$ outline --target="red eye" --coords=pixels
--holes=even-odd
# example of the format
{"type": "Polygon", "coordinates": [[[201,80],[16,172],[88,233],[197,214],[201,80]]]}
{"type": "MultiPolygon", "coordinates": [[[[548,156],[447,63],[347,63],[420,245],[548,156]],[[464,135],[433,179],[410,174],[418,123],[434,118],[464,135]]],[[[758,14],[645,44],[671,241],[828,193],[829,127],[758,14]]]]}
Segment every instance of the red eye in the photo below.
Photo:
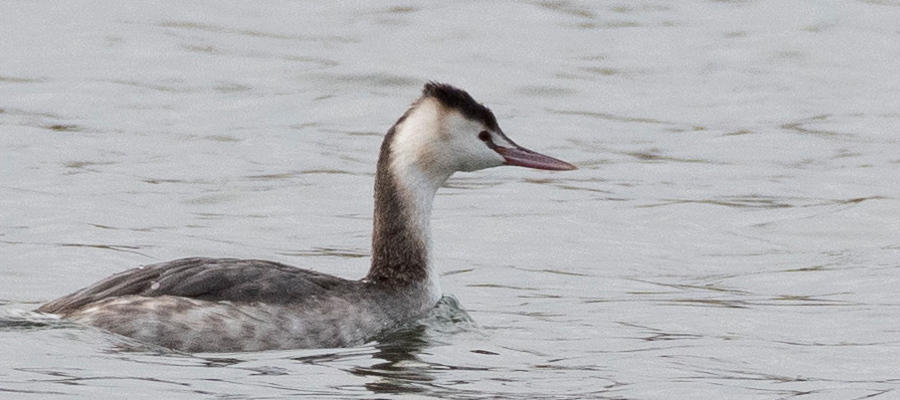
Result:
{"type": "Polygon", "coordinates": [[[478,136],[478,138],[486,144],[488,148],[496,150],[498,146],[494,144],[491,136],[489,132],[487,131],[481,131],[478,136]]]}

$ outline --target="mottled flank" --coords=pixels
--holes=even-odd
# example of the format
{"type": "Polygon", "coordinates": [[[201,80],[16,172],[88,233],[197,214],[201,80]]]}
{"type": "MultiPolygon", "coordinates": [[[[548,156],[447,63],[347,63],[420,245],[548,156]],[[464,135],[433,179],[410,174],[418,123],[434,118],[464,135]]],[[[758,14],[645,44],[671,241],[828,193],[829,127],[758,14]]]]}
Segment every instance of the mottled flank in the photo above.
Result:
{"type": "Polygon", "coordinates": [[[187,258],[125,271],[73,294],[43,305],[38,311],[58,314],[65,318],[150,343],[188,352],[212,352],[350,346],[363,343],[385,330],[423,316],[433,305],[426,285],[408,285],[401,289],[376,283],[346,280],[332,276],[266,261],[229,259],[187,258]]]}
{"type": "Polygon", "coordinates": [[[379,332],[388,327],[382,322],[391,320],[376,310],[362,308],[359,303],[350,304],[346,299],[332,298],[319,302],[318,307],[309,308],[263,303],[212,302],[174,296],[164,296],[153,298],[137,296],[126,296],[106,299],[64,316],[68,319],[97,327],[142,341],[189,352],[247,351],[320,347],[339,347],[361,344],[371,338],[372,332],[379,332]]]}

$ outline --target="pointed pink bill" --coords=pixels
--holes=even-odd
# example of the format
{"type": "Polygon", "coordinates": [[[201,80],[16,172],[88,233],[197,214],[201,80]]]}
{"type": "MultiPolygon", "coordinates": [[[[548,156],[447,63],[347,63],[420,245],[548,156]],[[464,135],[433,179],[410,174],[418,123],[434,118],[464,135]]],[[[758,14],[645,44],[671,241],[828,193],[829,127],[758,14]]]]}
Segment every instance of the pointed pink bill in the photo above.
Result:
{"type": "Polygon", "coordinates": [[[574,170],[578,167],[564,161],[551,157],[520,147],[507,147],[497,146],[493,149],[505,159],[504,165],[517,166],[545,170],[574,170]]]}

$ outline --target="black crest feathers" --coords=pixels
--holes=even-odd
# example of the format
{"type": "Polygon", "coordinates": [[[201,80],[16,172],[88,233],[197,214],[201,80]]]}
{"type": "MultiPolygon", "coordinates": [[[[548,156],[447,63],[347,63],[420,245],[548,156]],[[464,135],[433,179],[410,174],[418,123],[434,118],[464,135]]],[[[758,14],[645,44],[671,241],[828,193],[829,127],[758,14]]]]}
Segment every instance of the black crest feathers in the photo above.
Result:
{"type": "Polygon", "coordinates": [[[474,120],[480,121],[493,130],[499,132],[500,130],[495,117],[491,110],[476,101],[465,91],[450,85],[431,81],[425,84],[422,94],[422,98],[431,98],[435,99],[448,108],[457,110],[467,118],[474,120]]]}

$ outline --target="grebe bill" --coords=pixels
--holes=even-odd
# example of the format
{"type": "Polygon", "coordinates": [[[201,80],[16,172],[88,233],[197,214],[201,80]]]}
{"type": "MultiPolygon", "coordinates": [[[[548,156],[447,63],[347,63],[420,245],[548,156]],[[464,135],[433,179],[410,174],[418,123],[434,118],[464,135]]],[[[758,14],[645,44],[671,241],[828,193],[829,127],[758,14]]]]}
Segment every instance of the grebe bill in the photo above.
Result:
{"type": "Polygon", "coordinates": [[[195,257],[153,264],[121,272],[72,294],[44,304],[38,310],[146,342],[186,352],[220,352],[352,346],[362,344],[385,331],[424,316],[442,297],[437,276],[430,259],[430,215],[435,192],[455,171],[472,171],[503,165],[549,170],[573,170],[572,164],[525,149],[504,136],[491,110],[476,102],[467,92],[445,84],[428,82],[421,95],[387,132],[382,144],[375,179],[375,204],[371,267],[365,279],[350,280],[269,261],[195,257]]]}

